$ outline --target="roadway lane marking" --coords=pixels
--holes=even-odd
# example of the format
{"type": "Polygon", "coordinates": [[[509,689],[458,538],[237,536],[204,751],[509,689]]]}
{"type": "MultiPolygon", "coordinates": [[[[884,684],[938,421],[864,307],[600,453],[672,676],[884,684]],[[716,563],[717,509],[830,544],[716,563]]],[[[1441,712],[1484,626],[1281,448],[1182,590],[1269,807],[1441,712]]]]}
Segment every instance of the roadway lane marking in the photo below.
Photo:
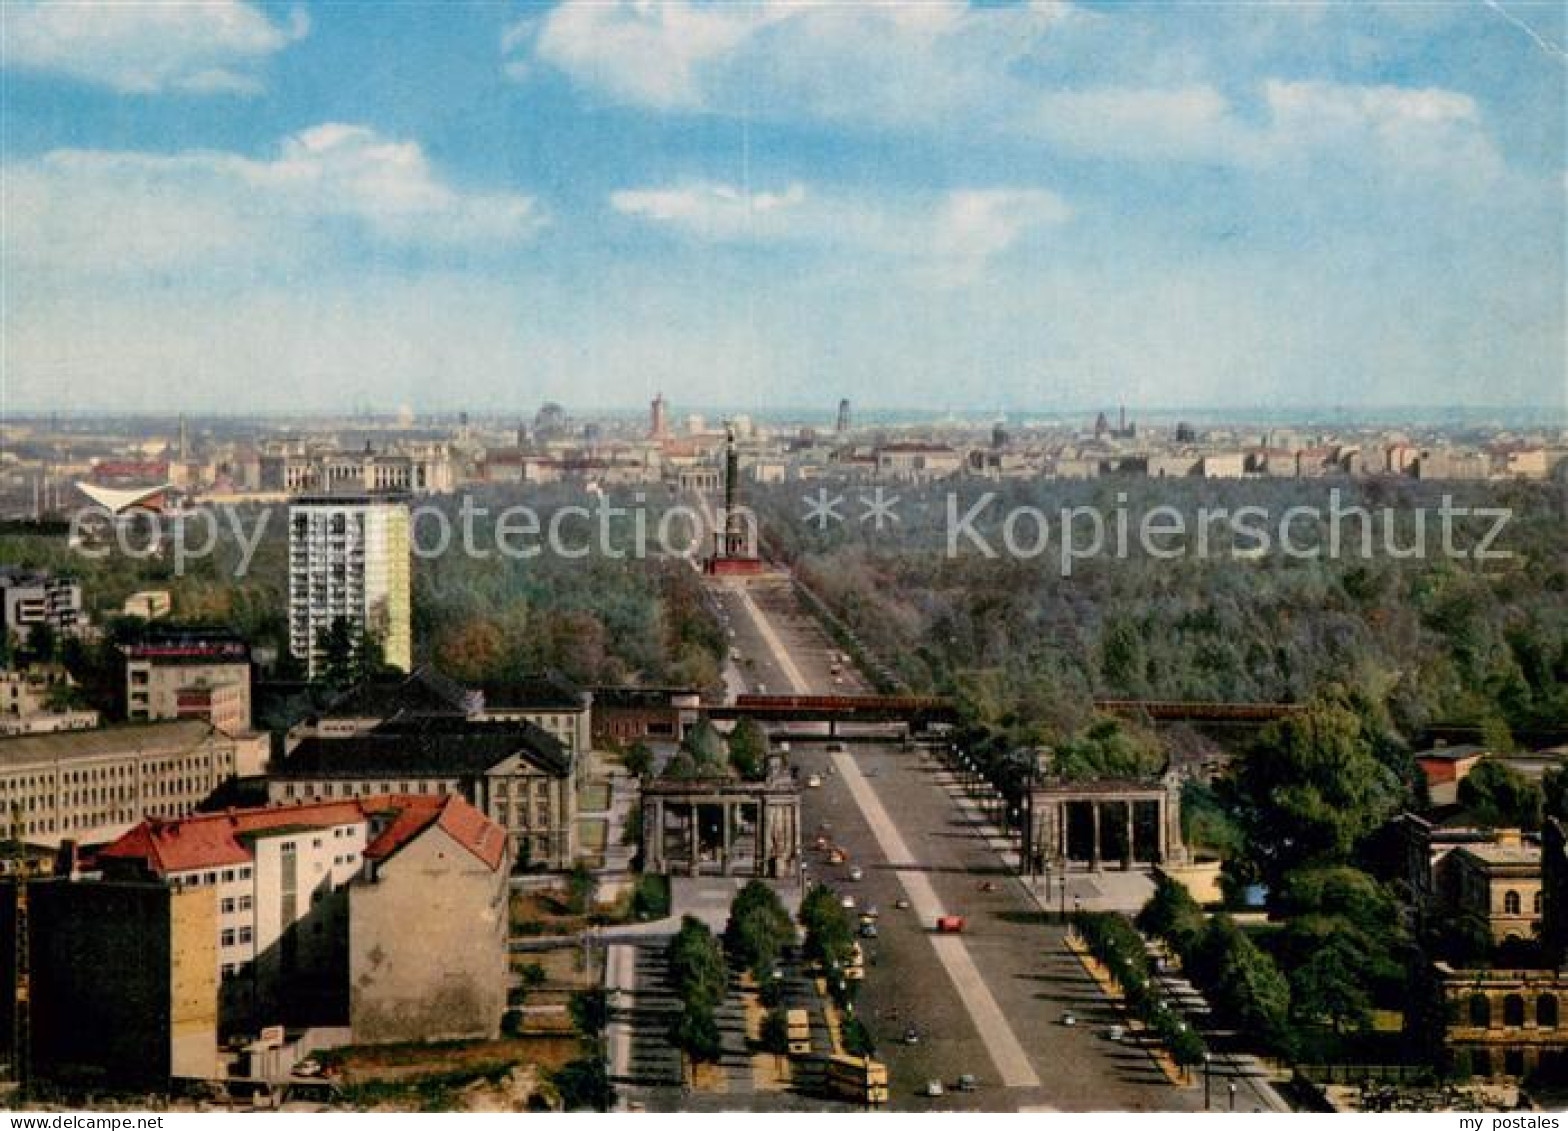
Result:
{"type": "Polygon", "coordinates": [[[748,615],[771,652],[787,681],[791,684],[793,693],[804,694],[809,692],[808,684],[767,618],[754,602],[749,592],[742,585],[735,585],[732,590],[744,606],[748,615]]]}
{"type": "MultiPolygon", "coordinates": [[[[961,935],[932,934],[929,939],[998,1071],[1004,1087],[1040,1087],[1041,1081],[980,973],[961,935]]],[[[831,756],[836,770],[850,792],[921,921],[934,927],[936,920],[946,913],[926,873],[907,868],[915,862],[904,840],[852,756],[846,753],[831,756]]]]}

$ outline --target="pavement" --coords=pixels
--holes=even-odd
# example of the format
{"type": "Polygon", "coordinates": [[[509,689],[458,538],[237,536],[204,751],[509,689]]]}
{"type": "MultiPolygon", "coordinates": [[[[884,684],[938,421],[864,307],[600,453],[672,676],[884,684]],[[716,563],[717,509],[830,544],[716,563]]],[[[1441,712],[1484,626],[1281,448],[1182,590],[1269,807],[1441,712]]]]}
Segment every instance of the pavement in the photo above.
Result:
{"type": "MultiPolygon", "coordinates": [[[[980,819],[977,808],[956,794],[950,774],[928,755],[893,744],[855,744],[853,754],[828,751],[823,743],[796,741],[790,757],[804,775],[819,774],[824,785],[803,793],[803,827],[808,841],[825,834],[865,871],[858,883],[819,853],[808,851],[809,875],[880,909],[879,937],[864,942],[869,967],[857,1008],[890,1070],[890,1107],[907,1110],[1202,1110],[1202,1088],[1173,1086],[1143,1051],[1108,1040],[1103,1034],[1118,1014],[1066,947],[1062,926],[1016,876],[998,835],[980,819]],[[942,911],[965,915],[968,926],[960,936],[935,935],[930,926],[942,911]],[[970,1094],[950,1089],[961,1073],[977,1075],[981,1087],[970,1094]],[[941,1079],[950,1090],[935,1101],[921,1095],[927,1080],[941,1079]],[[1081,1019],[1076,1027],[1060,1024],[1067,1008],[1081,1019]]],[[[829,668],[834,647],[800,608],[787,584],[731,582],[715,588],[749,681],[779,692],[831,693],[864,691],[864,683],[847,671],[835,683],[829,668]]],[[[1108,889],[1086,873],[1068,895],[1096,899],[1108,889]]]]}

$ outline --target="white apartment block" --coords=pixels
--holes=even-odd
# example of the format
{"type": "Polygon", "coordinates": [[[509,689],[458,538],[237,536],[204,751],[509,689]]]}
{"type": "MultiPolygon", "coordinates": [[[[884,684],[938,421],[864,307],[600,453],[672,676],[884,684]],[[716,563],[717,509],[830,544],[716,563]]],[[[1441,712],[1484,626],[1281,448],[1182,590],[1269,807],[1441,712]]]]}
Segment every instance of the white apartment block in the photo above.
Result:
{"type": "Polygon", "coordinates": [[[309,675],[315,679],[321,666],[320,637],[338,618],[345,618],[357,632],[368,631],[380,639],[388,666],[409,671],[412,657],[410,576],[411,566],[410,518],[406,504],[400,500],[360,495],[303,497],[291,503],[289,544],[290,582],[290,643],[293,654],[306,662],[309,675]]]}

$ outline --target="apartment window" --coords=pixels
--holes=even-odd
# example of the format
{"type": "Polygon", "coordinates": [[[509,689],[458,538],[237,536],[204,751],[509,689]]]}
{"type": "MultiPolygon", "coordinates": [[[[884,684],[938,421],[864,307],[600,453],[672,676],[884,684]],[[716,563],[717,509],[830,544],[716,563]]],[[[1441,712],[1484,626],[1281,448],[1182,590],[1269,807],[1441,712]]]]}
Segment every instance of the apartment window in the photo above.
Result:
{"type": "Polygon", "coordinates": [[[222,978],[225,980],[229,980],[235,977],[237,972],[237,968],[235,964],[231,963],[224,963],[221,968],[222,978]]]}
{"type": "Polygon", "coordinates": [[[224,898],[220,904],[220,913],[225,914],[232,914],[236,909],[235,899],[231,898],[224,898]]]}
{"type": "Polygon", "coordinates": [[[222,879],[224,883],[234,882],[236,877],[234,869],[225,869],[222,874],[222,879]]]}
{"type": "Polygon", "coordinates": [[[296,844],[292,841],[285,841],[280,844],[280,855],[287,857],[294,857],[296,850],[296,844]]]}
{"type": "Polygon", "coordinates": [[[242,912],[247,912],[251,910],[253,905],[252,896],[246,895],[238,898],[238,910],[242,912]]]}
{"type": "Polygon", "coordinates": [[[1521,899],[1518,892],[1511,890],[1505,893],[1504,900],[1504,913],[1510,915],[1518,915],[1521,910],[1521,899]]]}
{"type": "Polygon", "coordinates": [[[220,942],[222,946],[227,947],[235,945],[236,933],[234,929],[225,929],[221,931],[220,942]]]}
{"type": "MultiPolygon", "coordinates": [[[[250,879],[252,870],[249,866],[239,868],[239,877],[241,880],[250,879]]],[[[250,898],[246,896],[246,903],[248,904],[250,898]]]]}
{"type": "Polygon", "coordinates": [[[240,944],[248,944],[252,942],[253,933],[251,927],[246,926],[240,928],[238,934],[238,940],[240,944]]]}

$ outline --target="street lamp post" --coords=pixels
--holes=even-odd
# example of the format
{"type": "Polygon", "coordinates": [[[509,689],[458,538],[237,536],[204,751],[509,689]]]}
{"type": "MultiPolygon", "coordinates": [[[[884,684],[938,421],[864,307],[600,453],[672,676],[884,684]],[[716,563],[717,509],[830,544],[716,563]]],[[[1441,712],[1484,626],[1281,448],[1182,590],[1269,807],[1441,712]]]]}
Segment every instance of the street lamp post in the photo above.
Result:
{"type": "Polygon", "coordinates": [[[1205,1051],[1202,1056],[1204,1080],[1204,1099],[1206,1112],[1211,1109],[1211,1095],[1210,1091],[1211,1081],[1211,1054],[1205,1051]]]}
{"type": "Polygon", "coordinates": [[[1061,875],[1058,876],[1059,906],[1060,918],[1065,923],[1067,919],[1066,906],[1066,892],[1067,880],[1064,864],[1064,869],[1061,875]]]}
{"type": "Polygon", "coordinates": [[[1236,1109],[1237,1085],[1233,1082],[1228,1082],[1227,1086],[1229,1097],[1229,1110],[1233,1113],[1236,1109]]]}

